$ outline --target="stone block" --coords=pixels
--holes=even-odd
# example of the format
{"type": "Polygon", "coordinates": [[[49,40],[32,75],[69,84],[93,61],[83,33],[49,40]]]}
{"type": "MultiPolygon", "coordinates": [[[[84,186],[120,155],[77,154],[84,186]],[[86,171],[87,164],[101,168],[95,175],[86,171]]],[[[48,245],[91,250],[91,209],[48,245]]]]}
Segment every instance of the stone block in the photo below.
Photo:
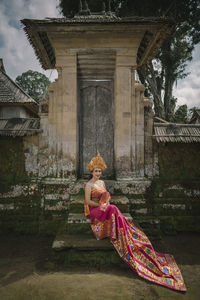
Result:
{"type": "Polygon", "coordinates": [[[113,249],[105,250],[93,250],[67,249],[69,250],[59,251],[54,251],[53,259],[55,264],[59,266],[60,265],[65,268],[69,268],[71,266],[75,265],[84,266],[85,269],[99,269],[104,266],[109,266],[111,267],[115,265],[119,267],[119,266],[123,268],[128,269],[128,266],[122,261],[117,253],[113,249]]]}
{"type": "Polygon", "coordinates": [[[69,213],[67,222],[69,223],[67,224],[77,224],[75,223],[82,224],[90,224],[90,219],[89,219],[82,214],[78,213],[69,213]]]}
{"type": "Polygon", "coordinates": [[[10,203],[3,203],[5,204],[0,204],[0,210],[14,210],[14,203],[12,204],[13,203],[8,204],[10,203]]]}
{"type": "Polygon", "coordinates": [[[61,235],[57,235],[52,245],[52,249],[56,251],[61,251],[65,249],[70,249],[72,248],[82,250],[105,250],[112,249],[113,246],[111,244],[108,238],[106,239],[100,240],[100,241],[95,239],[95,237],[89,237],[86,235],[80,234],[82,235],[71,235],[63,234],[61,235]]]}
{"type": "Polygon", "coordinates": [[[171,204],[167,203],[169,204],[156,204],[153,209],[153,214],[156,216],[163,216],[184,215],[188,215],[190,212],[186,208],[185,204],[171,204]]]}
{"type": "Polygon", "coordinates": [[[172,216],[161,216],[160,219],[160,227],[162,232],[167,235],[173,235],[177,233],[177,226],[176,219],[172,216]]]}
{"type": "Polygon", "coordinates": [[[176,230],[180,232],[195,232],[200,233],[200,216],[198,215],[196,216],[177,216],[175,217],[176,225],[176,230]]]}
{"type": "Polygon", "coordinates": [[[83,224],[77,223],[67,223],[66,226],[66,233],[72,235],[78,234],[78,235],[82,234],[85,235],[94,236],[90,225],[89,223],[81,223],[83,224]]]}
{"type": "Polygon", "coordinates": [[[173,197],[177,198],[179,197],[183,198],[186,197],[185,192],[184,194],[184,190],[179,188],[180,189],[164,189],[163,192],[163,197],[173,197]]]}
{"type": "Polygon", "coordinates": [[[134,210],[134,212],[137,216],[139,214],[142,215],[146,215],[148,212],[147,208],[142,208],[134,210]]]}

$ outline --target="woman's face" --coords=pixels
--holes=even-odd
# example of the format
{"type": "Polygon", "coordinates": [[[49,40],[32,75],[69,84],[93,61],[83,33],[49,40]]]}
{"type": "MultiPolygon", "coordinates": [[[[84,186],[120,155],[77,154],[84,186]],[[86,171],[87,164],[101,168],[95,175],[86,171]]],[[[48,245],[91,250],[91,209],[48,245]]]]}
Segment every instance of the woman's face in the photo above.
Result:
{"type": "Polygon", "coordinates": [[[102,173],[102,170],[98,168],[96,168],[92,171],[93,179],[98,180],[100,177],[102,173]]]}

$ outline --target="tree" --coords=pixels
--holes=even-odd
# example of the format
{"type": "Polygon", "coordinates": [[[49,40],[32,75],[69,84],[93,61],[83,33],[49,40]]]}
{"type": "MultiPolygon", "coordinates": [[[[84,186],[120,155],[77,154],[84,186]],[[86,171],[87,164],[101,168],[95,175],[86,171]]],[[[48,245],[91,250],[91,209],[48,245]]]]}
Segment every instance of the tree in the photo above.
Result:
{"type": "Polygon", "coordinates": [[[22,75],[16,77],[16,78],[15,82],[29,95],[35,100],[38,102],[39,102],[39,100],[47,96],[48,94],[48,87],[50,83],[49,79],[43,74],[39,72],[30,70],[29,71],[22,73],[22,75]]]}
{"type": "Polygon", "coordinates": [[[188,123],[188,108],[186,104],[179,106],[174,114],[173,118],[173,122],[178,123],[184,124],[188,123]]]}
{"type": "Polygon", "coordinates": [[[185,124],[189,123],[192,117],[193,113],[197,111],[198,109],[199,111],[199,108],[194,106],[195,107],[193,107],[189,109],[188,108],[186,104],[179,106],[176,110],[173,115],[172,121],[176,123],[180,123],[185,124]]]}
{"type": "Polygon", "coordinates": [[[200,25],[199,21],[200,17],[200,0],[165,0],[143,1],[143,2],[136,0],[135,1],[127,0],[122,2],[121,13],[123,15],[130,15],[134,12],[138,15],[151,16],[172,17],[176,22],[170,36],[164,41],[155,58],[147,67],[143,67],[138,70],[138,73],[141,81],[151,93],[154,103],[154,109],[157,116],[164,118],[169,121],[173,120],[174,101],[173,92],[173,88],[177,81],[189,75],[185,71],[187,64],[187,62],[192,60],[192,52],[195,46],[200,40],[200,25]]]}
{"type": "MultiPolygon", "coordinates": [[[[68,17],[72,17],[77,13],[78,13],[80,6],[80,0],[59,0],[59,4],[58,7],[60,11],[64,16],[68,17]]],[[[124,1],[117,0],[113,0],[111,1],[107,0],[103,1],[97,0],[87,0],[86,2],[87,2],[89,9],[93,12],[101,12],[103,7],[103,2],[105,3],[106,9],[107,11],[109,8],[109,3],[110,3],[112,11],[113,11],[117,12],[119,8],[121,2],[123,2],[124,1]]],[[[84,9],[85,3],[85,2],[86,1],[82,0],[82,3],[84,9]]]]}
{"type": "MultiPolygon", "coordinates": [[[[178,80],[184,78],[189,74],[185,71],[187,64],[187,62],[192,60],[192,52],[196,44],[200,42],[200,0],[156,0],[152,1],[146,0],[113,0],[109,1],[107,0],[106,5],[107,9],[110,1],[112,10],[116,12],[120,16],[133,16],[156,17],[160,17],[165,18],[170,17],[175,20],[175,25],[169,37],[164,42],[162,46],[159,50],[154,60],[147,66],[138,70],[139,77],[141,81],[147,88],[146,95],[150,95],[154,102],[154,109],[157,116],[164,118],[170,122],[173,118],[174,105],[173,88],[178,80]]],[[[79,0],[60,0],[59,7],[63,14],[68,17],[71,17],[78,12],[79,0]]],[[[92,11],[101,11],[102,2],[95,0],[87,0],[88,4],[92,11]]]]}

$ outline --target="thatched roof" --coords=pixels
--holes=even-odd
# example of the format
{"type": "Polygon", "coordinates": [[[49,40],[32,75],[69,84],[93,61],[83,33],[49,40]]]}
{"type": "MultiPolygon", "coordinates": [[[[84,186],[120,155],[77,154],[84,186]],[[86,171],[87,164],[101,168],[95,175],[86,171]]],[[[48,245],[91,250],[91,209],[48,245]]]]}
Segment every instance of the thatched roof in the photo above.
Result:
{"type": "Polygon", "coordinates": [[[20,88],[3,70],[4,69],[0,69],[0,105],[17,105],[21,105],[25,106],[28,110],[32,111],[33,113],[37,115],[38,110],[38,106],[37,102],[33,99],[20,88]]]}
{"type": "Polygon", "coordinates": [[[154,123],[154,132],[153,137],[155,137],[156,141],[159,142],[173,142],[187,143],[200,142],[200,124],[185,124],[165,123],[154,123]]]}
{"type": "Polygon", "coordinates": [[[3,60],[4,59],[0,58],[0,70],[4,72],[5,73],[6,73],[5,70],[3,62],[3,60]]]}
{"type": "Polygon", "coordinates": [[[38,118],[12,118],[10,119],[0,119],[0,136],[11,136],[13,137],[17,136],[21,136],[34,135],[42,131],[38,128],[40,128],[40,119],[38,118]]]}

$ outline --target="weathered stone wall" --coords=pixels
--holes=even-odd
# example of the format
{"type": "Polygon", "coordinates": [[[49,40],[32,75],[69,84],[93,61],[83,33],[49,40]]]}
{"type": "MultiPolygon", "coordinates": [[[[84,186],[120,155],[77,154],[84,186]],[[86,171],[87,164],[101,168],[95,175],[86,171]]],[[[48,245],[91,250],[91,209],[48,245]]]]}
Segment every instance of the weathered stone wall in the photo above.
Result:
{"type": "Polygon", "coordinates": [[[7,191],[8,188],[10,184],[19,183],[17,182],[24,181],[26,178],[25,163],[25,155],[23,143],[23,139],[19,137],[14,138],[8,137],[1,137],[0,140],[0,191],[2,192],[7,191]]]}
{"type": "Polygon", "coordinates": [[[191,180],[200,179],[200,143],[169,143],[163,144],[161,143],[157,145],[159,160],[159,170],[160,168],[159,174],[160,178],[166,179],[168,182],[176,180],[182,180],[185,184],[191,180]]]}
{"type": "Polygon", "coordinates": [[[154,150],[158,159],[159,176],[154,177],[150,188],[148,192],[149,205],[152,211],[152,216],[160,219],[160,227],[163,232],[172,234],[178,231],[193,231],[200,232],[200,158],[199,154],[200,146],[198,143],[195,144],[173,143],[160,144],[154,143],[154,150]]]}
{"type": "MultiPolygon", "coordinates": [[[[26,233],[55,234],[59,228],[65,228],[69,209],[73,212],[73,205],[75,209],[79,206],[81,212],[84,196],[84,185],[85,181],[81,180],[77,181],[71,181],[67,179],[50,177],[42,178],[37,173],[38,168],[37,159],[37,139],[25,139],[19,138],[1,137],[0,142],[0,167],[1,171],[0,178],[0,219],[1,231],[13,230],[17,232],[26,233]],[[79,195],[80,205],[74,205],[74,195],[79,195]],[[32,171],[35,164],[34,177],[32,171]]],[[[155,236],[162,233],[169,234],[173,234],[179,231],[200,231],[200,167],[199,144],[154,144],[154,168],[158,170],[160,175],[150,179],[117,180],[109,180],[105,182],[110,193],[117,196],[123,195],[127,197],[129,201],[130,212],[135,222],[147,233],[155,236]]]]}

